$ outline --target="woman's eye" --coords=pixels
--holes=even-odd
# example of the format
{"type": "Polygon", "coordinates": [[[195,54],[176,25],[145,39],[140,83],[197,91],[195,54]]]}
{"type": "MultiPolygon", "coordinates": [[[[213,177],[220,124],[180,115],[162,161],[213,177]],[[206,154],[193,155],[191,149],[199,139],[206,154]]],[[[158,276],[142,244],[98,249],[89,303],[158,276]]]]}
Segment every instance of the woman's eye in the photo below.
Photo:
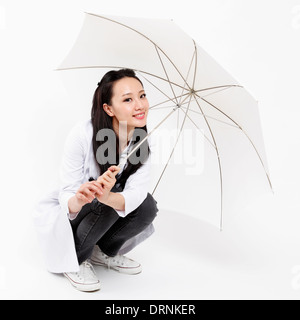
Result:
{"type": "Polygon", "coordinates": [[[124,102],[131,102],[133,100],[130,98],[126,99],[125,98],[124,102]]]}
{"type": "Polygon", "coordinates": [[[146,98],[146,96],[148,95],[145,94],[141,95],[142,100],[144,98],[146,98]]]}

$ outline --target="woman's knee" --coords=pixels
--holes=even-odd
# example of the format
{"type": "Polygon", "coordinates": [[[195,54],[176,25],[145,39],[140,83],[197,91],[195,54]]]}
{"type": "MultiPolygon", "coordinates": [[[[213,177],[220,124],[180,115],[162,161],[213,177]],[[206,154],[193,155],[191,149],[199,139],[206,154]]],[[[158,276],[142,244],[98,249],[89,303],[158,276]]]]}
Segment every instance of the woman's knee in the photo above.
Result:
{"type": "Polygon", "coordinates": [[[152,195],[148,193],[147,197],[139,208],[139,216],[142,212],[142,215],[144,220],[147,224],[151,224],[156,217],[159,210],[158,210],[157,206],[157,202],[153,197],[152,195]]]}

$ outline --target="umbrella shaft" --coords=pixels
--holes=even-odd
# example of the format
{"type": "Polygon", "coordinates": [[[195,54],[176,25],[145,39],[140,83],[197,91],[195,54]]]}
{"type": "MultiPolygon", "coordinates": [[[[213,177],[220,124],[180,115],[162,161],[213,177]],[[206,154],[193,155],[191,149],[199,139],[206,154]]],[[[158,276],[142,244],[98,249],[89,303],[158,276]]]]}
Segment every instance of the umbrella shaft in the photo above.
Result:
{"type": "MultiPolygon", "coordinates": [[[[149,133],[148,134],[128,155],[127,154],[126,161],[130,158],[131,155],[135,153],[146,140],[162,125],[176,110],[177,112],[178,107],[176,108],[174,108],[159,124],[149,133]]],[[[117,165],[120,166],[120,164],[117,165]]]]}

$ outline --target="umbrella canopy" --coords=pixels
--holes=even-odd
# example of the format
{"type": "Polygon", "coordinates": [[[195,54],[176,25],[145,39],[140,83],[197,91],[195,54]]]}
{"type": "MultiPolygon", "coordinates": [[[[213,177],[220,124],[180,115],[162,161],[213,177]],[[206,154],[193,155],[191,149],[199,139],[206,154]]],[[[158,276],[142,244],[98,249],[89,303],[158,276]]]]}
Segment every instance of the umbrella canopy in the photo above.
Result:
{"type": "MultiPolygon", "coordinates": [[[[193,175],[193,169],[189,173],[190,179],[202,180],[207,170],[213,173],[204,187],[197,190],[190,190],[190,196],[197,195],[200,202],[204,194],[217,187],[218,191],[210,201],[218,202],[220,227],[223,228],[223,213],[225,200],[232,201],[240,187],[250,183],[254,176],[261,178],[272,188],[268,168],[261,127],[257,102],[243,87],[193,40],[172,21],[166,20],[103,16],[87,13],[82,29],[74,46],[58,70],[83,69],[93,69],[102,70],[126,68],[134,69],[144,83],[151,104],[149,118],[150,135],[165,127],[164,133],[176,128],[175,137],[167,150],[169,155],[163,160],[159,161],[160,167],[156,172],[153,193],[163,186],[163,180],[172,185],[178,181],[179,166],[173,173],[169,167],[186,129],[194,130],[203,137],[204,170],[193,175]],[[168,170],[172,174],[167,177],[168,170]]],[[[186,140],[192,141],[195,150],[201,144],[195,137],[189,136],[186,140]]],[[[181,202],[186,202],[190,200],[187,192],[186,198],[181,192],[181,202]]]]}

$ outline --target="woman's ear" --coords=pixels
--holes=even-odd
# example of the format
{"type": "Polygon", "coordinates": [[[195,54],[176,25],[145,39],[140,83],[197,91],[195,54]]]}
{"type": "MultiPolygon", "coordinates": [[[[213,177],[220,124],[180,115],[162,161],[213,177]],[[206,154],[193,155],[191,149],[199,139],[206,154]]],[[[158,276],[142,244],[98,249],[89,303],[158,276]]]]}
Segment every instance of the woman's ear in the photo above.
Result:
{"type": "Polygon", "coordinates": [[[104,111],[111,117],[115,116],[114,115],[112,108],[112,106],[111,108],[108,104],[104,104],[103,107],[104,111]]]}

